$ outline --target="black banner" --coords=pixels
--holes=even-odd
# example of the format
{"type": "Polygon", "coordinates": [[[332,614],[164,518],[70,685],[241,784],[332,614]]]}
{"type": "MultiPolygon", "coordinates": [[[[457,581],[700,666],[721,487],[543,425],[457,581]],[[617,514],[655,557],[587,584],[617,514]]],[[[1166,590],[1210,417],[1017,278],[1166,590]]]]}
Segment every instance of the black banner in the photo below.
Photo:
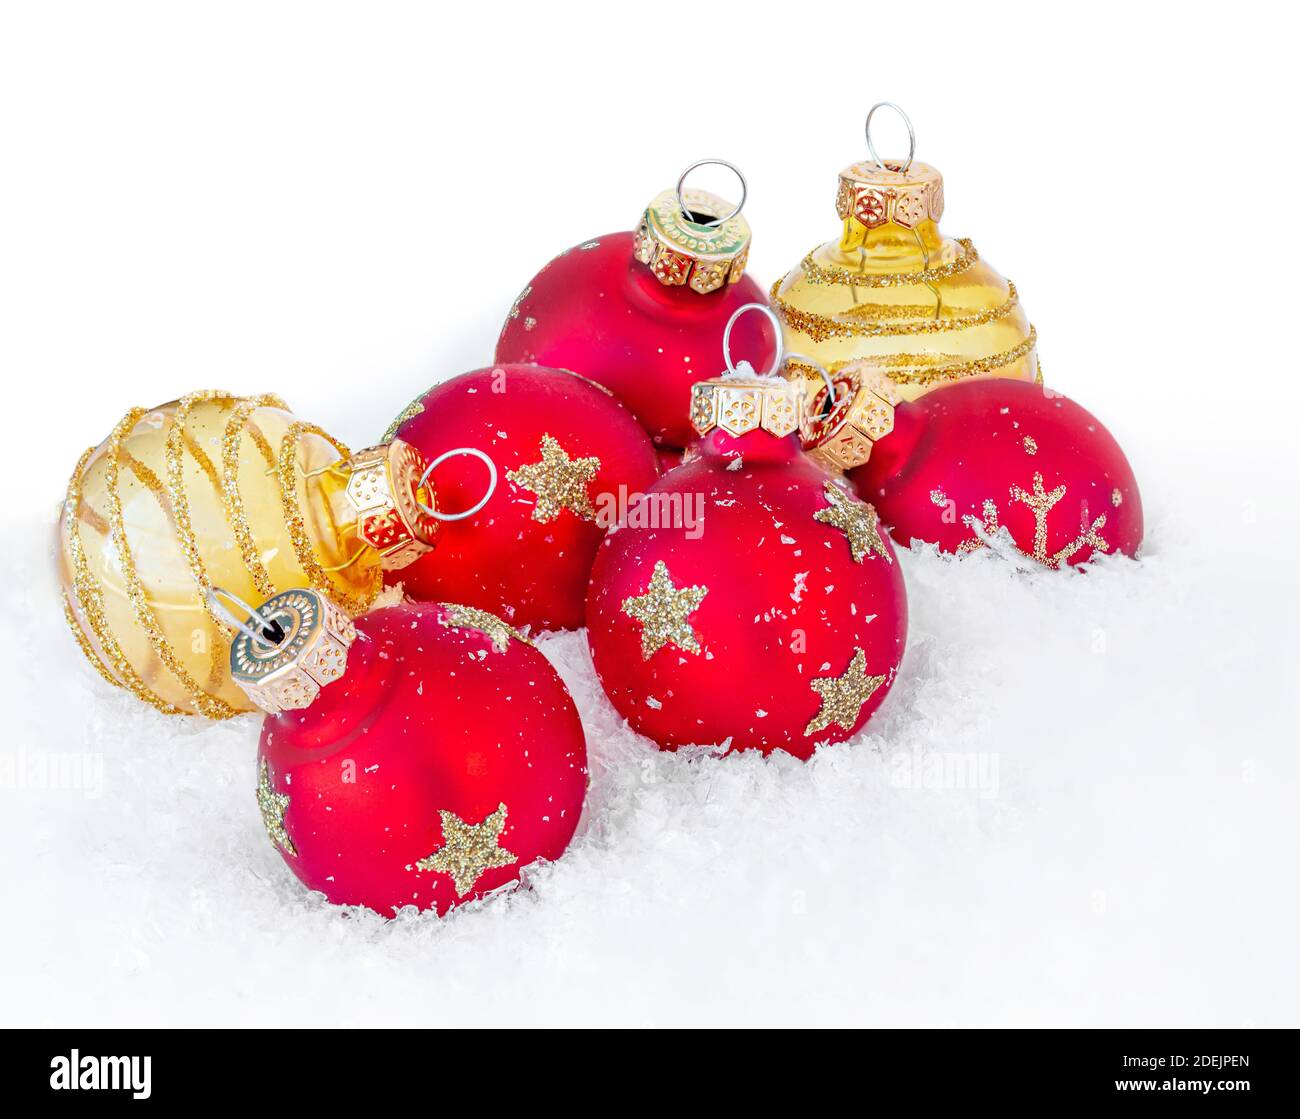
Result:
{"type": "MultiPolygon", "coordinates": [[[[697,1080],[702,1058],[718,1063],[716,1087],[702,1092],[735,1094],[735,1085],[788,1078],[791,1085],[842,1094],[848,1072],[869,1107],[873,1080],[888,1088],[888,1098],[911,1092],[927,1109],[937,1102],[1071,1104],[1135,1097],[1141,1100],[1207,1098],[1236,1107],[1243,1101],[1286,1103],[1295,1093],[1291,1034],[1271,1031],[879,1031],[861,1041],[807,1039],[781,1061],[764,1060],[757,1079],[751,1056],[774,1043],[732,1036],[732,1044],[720,1048],[707,1039],[655,1051],[653,1062],[664,1086],[677,1081],[673,1062],[689,1062],[697,1080]],[[835,1056],[847,1044],[860,1046],[848,1067],[835,1056]],[[820,1044],[828,1047],[822,1057],[812,1056],[820,1044]]],[[[7,1099],[46,1104],[61,1096],[87,1105],[201,1102],[205,1106],[273,1099],[282,1114],[315,1102],[335,1108],[352,1100],[438,1106],[434,1085],[449,1082],[428,1055],[433,1051],[468,1053],[474,1041],[468,1032],[435,1041],[383,1031],[329,1031],[342,1037],[298,1030],[271,1029],[259,1031],[64,1031],[10,1033],[0,1053],[7,1099]]],[[[496,1099],[501,1091],[553,1098],[546,1082],[552,1075],[584,1082],[591,1076],[592,1060],[569,1043],[562,1050],[578,1067],[546,1069],[545,1048],[502,1041],[485,1048],[483,1058],[462,1057],[447,1067],[474,1071],[469,1083],[492,1084],[496,1099]]],[[[645,1051],[626,1057],[628,1086],[645,1091],[645,1051]]],[[[618,1062],[601,1059],[601,1079],[619,1077],[618,1062]]],[[[698,1107],[700,1089],[688,1093],[698,1107]]]]}

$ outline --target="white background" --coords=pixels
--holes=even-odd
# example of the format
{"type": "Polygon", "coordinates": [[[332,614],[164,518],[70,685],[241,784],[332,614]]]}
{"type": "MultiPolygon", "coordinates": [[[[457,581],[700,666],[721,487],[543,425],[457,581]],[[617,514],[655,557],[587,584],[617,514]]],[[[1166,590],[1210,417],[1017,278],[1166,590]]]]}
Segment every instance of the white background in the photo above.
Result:
{"type": "MultiPolygon", "coordinates": [[[[1296,1025],[1297,1020],[1296,457],[1294,50],[1279,5],[831,4],[778,4],[3,4],[0,17],[0,358],[8,465],[5,565],[4,751],[89,751],[104,759],[102,796],[0,787],[0,1015],[11,1024],[469,1022],[1296,1025]],[[985,257],[1018,285],[1039,335],[1047,381],[1100,415],[1130,454],[1148,509],[1146,558],[1080,576],[1027,579],[988,559],[954,566],[920,555],[905,564],[914,615],[907,671],[867,735],[810,763],[665,758],[621,730],[594,690],[578,636],[549,644],[587,715],[595,784],[583,834],[531,890],[443,921],[348,918],[303,895],[265,842],[251,797],[254,723],[179,726],[106,692],[67,637],[49,576],[48,533],[71,466],[126,411],[203,387],[280,392],[298,412],[361,447],[429,383],[489,362],[498,327],[517,291],[560,248],[634,223],[644,203],[702,155],[734,160],[750,178],[751,272],[765,285],[835,231],[835,173],[864,154],[861,119],[876,99],[900,101],[917,125],[918,155],[946,175],[948,233],[973,237],[985,257]],[[996,791],[908,788],[909,758],[992,751],[1000,765],[996,791]]],[[[881,116],[882,149],[899,150],[897,125],[881,116]]]]}

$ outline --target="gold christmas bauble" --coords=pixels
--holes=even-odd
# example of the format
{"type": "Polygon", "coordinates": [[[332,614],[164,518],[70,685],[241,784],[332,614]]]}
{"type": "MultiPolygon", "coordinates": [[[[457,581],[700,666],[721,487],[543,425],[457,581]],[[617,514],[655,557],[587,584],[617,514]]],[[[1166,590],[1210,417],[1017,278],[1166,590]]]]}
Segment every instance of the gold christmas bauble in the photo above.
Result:
{"type": "MultiPolygon", "coordinates": [[[[911,400],[938,385],[979,375],[1040,381],[1034,331],[1019,300],[1017,288],[994,270],[970,240],[946,237],[937,226],[944,206],[943,178],[935,168],[908,158],[904,161],[866,159],[841,171],[835,207],[842,223],[840,237],[812,250],[771,291],[771,305],[783,321],[786,346],[835,374],[851,362],[874,366],[888,379],[899,401],[911,400]]],[[[817,383],[821,376],[795,359],[795,370],[817,383]]]]}
{"type": "Polygon", "coordinates": [[[432,545],[437,528],[421,455],[401,440],[356,454],[317,427],[297,420],[276,396],[240,397],[220,392],[199,392],[150,410],[137,408],[127,413],[104,442],[84,453],[71,478],[57,530],[65,613],[78,643],[103,677],[165,712],[223,718],[255,708],[228,673],[231,626],[212,588],[255,604],[284,589],[311,585],[353,613],[366,609],[381,587],[383,568],[401,566],[432,545]]]}

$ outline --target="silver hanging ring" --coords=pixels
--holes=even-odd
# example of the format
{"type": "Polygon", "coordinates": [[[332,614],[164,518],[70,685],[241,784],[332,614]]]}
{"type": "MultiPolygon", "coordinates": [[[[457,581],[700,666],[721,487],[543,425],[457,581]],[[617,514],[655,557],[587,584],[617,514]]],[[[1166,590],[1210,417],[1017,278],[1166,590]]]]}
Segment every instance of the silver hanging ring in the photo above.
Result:
{"type": "Polygon", "coordinates": [[[733,164],[725,160],[709,158],[696,161],[686,168],[680,176],[676,186],[676,196],[682,216],[694,224],[710,227],[720,226],[740,213],[747,198],[747,182],[741,171],[733,164]],[[740,201],[728,215],[703,222],[697,222],[685,202],[683,192],[685,180],[692,171],[704,165],[719,165],[730,169],[737,177],[742,188],[740,201]]]}
{"type": "Polygon", "coordinates": [[[462,512],[450,514],[434,509],[422,502],[417,502],[418,507],[429,515],[441,521],[459,521],[474,515],[483,509],[492,496],[497,486],[498,476],[496,465],[490,457],[477,448],[464,447],[450,450],[440,455],[428,464],[417,484],[417,489],[426,485],[434,469],[449,459],[463,455],[478,458],[489,468],[489,483],[486,492],[477,504],[462,512]]]}
{"type": "Polygon", "coordinates": [[[871,122],[876,111],[883,107],[892,109],[901,117],[907,128],[909,136],[909,151],[907,161],[901,168],[901,173],[907,173],[913,161],[916,143],[914,130],[909,117],[897,104],[887,101],[882,101],[873,105],[867,114],[865,128],[867,146],[873,159],[879,168],[883,170],[888,170],[887,166],[878,154],[874,146],[871,135],[871,122]]]}
{"type": "Polygon", "coordinates": [[[270,640],[264,635],[280,629],[277,623],[261,614],[238,596],[216,585],[208,587],[206,597],[209,607],[230,626],[240,631],[252,641],[264,648],[270,650],[277,648],[281,640],[270,640]],[[245,621],[241,621],[220,601],[223,597],[234,603],[244,611],[250,620],[257,619],[261,624],[261,632],[257,631],[245,621]]]}
{"type": "Polygon", "coordinates": [[[735,375],[738,371],[732,360],[730,349],[730,339],[733,328],[738,319],[747,312],[756,310],[764,314],[773,325],[776,341],[776,347],[772,365],[764,376],[774,375],[784,364],[783,358],[784,350],[781,322],[769,307],[761,303],[749,303],[737,309],[729,319],[724,330],[722,346],[727,372],[735,375]]]}
{"type": "Polygon", "coordinates": [[[787,353],[786,362],[798,361],[816,370],[822,378],[826,386],[828,395],[826,409],[828,413],[838,407],[844,402],[839,400],[836,386],[829,372],[819,363],[813,359],[804,355],[795,353],[787,353]]]}

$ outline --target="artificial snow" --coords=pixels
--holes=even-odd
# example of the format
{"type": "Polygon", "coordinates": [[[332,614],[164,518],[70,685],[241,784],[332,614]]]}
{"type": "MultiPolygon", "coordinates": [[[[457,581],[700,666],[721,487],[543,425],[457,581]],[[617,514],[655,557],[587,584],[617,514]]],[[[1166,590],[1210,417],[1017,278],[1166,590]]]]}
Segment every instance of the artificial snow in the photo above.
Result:
{"type": "Polygon", "coordinates": [[[218,723],[164,717],[103,683],[83,661],[59,615],[44,521],[13,526],[4,582],[8,732],[0,752],[4,1023],[28,1025],[627,1024],[1019,1024],[1268,1025],[1295,1021],[1297,844],[1294,591],[1278,587],[1294,560],[1270,558],[1288,538],[1295,509],[1256,493],[1249,526],[1234,528],[1233,485],[1186,484],[1145,487],[1149,537],[1142,561],[1108,557],[1084,574],[1027,570],[985,549],[957,563],[923,550],[900,554],[912,615],[907,652],[894,688],[864,734],[801,763],[786,755],[663,753],[628,730],[599,692],[581,633],[542,637],[540,646],[569,682],[587,728],[592,789],[577,835],[563,860],[528,870],[525,885],[443,917],[407,912],[395,920],[333,907],[303,889],[268,841],[254,802],[256,717],[218,723]],[[1230,509],[1227,529],[1207,533],[1204,508],[1230,509]]]}

